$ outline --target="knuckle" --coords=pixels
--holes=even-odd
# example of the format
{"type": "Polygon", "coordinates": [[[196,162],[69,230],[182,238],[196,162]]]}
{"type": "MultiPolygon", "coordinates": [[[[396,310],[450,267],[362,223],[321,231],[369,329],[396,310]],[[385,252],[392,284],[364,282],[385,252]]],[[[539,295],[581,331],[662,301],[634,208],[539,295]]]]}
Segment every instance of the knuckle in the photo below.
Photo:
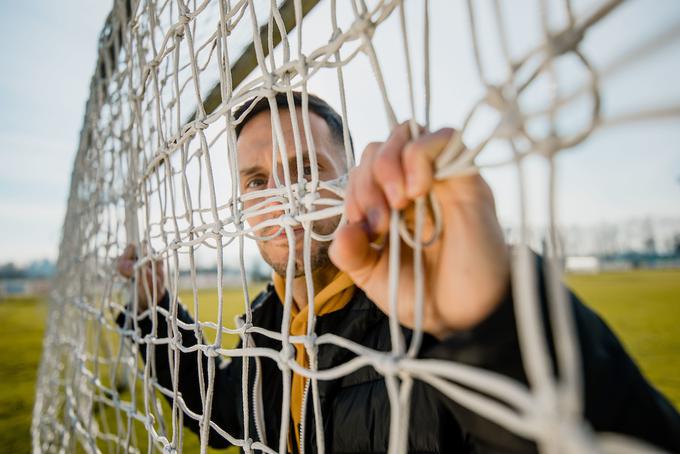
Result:
{"type": "Polygon", "coordinates": [[[404,147],[403,156],[404,161],[411,162],[418,158],[422,153],[422,145],[417,142],[410,142],[404,147]]]}
{"type": "Polygon", "coordinates": [[[365,148],[362,154],[361,159],[361,163],[370,162],[382,145],[382,142],[370,142],[365,148]]]}
{"type": "Polygon", "coordinates": [[[357,194],[361,192],[362,188],[365,187],[367,178],[370,178],[371,172],[371,165],[366,164],[353,169],[350,173],[348,182],[348,186],[349,192],[353,194],[357,194]]]}
{"type": "Polygon", "coordinates": [[[387,154],[381,153],[375,160],[372,167],[372,173],[375,178],[378,182],[384,182],[390,179],[395,177],[398,173],[398,166],[393,157],[387,154]]]}
{"type": "Polygon", "coordinates": [[[380,189],[375,178],[372,174],[368,174],[362,180],[357,188],[357,194],[362,195],[355,198],[356,203],[362,211],[368,213],[371,209],[375,208],[379,210],[386,205],[380,189]]]}
{"type": "Polygon", "coordinates": [[[395,127],[393,131],[396,134],[405,135],[403,134],[410,135],[410,122],[411,121],[407,120],[402,122],[395,127]]]}
{"type": "Polygon", "coordinates": [[[443,134],[442,135],[448,136],[452,136],[457,133],[456,129],[455,129],[451,127],[444,127],[440,129],[436,132],[443,134]]]}

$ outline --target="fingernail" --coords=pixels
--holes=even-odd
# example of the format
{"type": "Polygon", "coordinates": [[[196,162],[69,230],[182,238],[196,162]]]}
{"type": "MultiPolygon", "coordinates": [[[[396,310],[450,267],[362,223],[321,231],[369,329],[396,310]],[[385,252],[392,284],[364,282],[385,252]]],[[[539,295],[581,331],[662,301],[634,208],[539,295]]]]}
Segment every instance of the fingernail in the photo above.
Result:
{"type": "Polygon", "coordinates": [[[372,235],[372,228],[369,223],[370,222],[364,221],[363,221],[359,223],[359,225],[361,228],[365,233],[365,234],[369,236],[372,235]]]}
{"type": "Polygon", "coordinates": [[[390,183],[385,186],[386,194],[390,203],[393,207],[398,205],[403,195],[402,189],[400,184],[395,183],[390,183]]]}
{"type": "Polygon", "coordinates": [[[377,208],[370,208],[367,213],[368,223],[370,228],[372,232],[377,232],[380,227],[381,222],[382,218],[382,212],[377,208]]]}

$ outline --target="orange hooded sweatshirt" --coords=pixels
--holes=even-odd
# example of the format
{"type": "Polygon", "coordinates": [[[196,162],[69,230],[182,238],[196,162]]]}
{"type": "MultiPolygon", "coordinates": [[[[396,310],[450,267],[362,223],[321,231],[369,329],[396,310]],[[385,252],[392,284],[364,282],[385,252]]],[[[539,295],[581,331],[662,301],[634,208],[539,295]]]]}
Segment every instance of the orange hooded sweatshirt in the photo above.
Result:
{"type": "MultiPolygon", "coordinates": [[[[314,298],[314,307],[316,316],[320,316],[337,311],[345,307],[353,296],[355,288],[354,284],[348,275],[343,272],[338,272],[327,286],[317,292],[314,298]]],[[[293,373],[292,381],[290,409],[294,425],[295,438],[299,449],[300,445],[300,432],[299,427],[301,422],[302,402],[307,378],[293,373]]],[[[294,303],[291,310],[290,336],[302,336],[307,334],[307,326],[309,306],[305,306],[300,312],[294,303]]],[[[301,367],[309,368],[309,362],[304,345],[295,343],[296,353],[296,361],[301,367]]],[[[285,279],[275,273],[273,277],[275,290],[282,304],[285,300],[285,279]]]]}

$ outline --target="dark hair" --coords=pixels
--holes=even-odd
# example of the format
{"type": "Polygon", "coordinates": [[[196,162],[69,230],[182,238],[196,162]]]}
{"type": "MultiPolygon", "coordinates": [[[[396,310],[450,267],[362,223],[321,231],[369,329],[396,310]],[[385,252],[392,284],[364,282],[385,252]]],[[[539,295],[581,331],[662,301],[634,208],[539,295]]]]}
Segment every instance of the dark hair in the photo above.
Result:
{"type": "MultiPolygon", "coordinates": [[[[329,104],[319,97],[312,94],[308,94],[308,109],[323,119],[329,128],[332,140],[338,145],[344,146],[343,129],[343,122],[342,118],[329,104]]],[[[239,119],[247,111],[246,115],[235,128],[237,139],[246,124],[258,114],[264,111],[270,111],[269,102],[267,98],[262,98],[256,101],[256,97],[238,107],[234,114],[234,119],[239,119]]],[[[289,109],[288,97],[286,93],[277,93],[275,97],[276,105],[280,108],[289,109]]],[[[296,108],[302,108],[302,93],[297,91],[292,91],[293,103],[296,108]]],[[[349,139],[351,152],[354,154],[352,138],[350,134],[349,139]]]]}

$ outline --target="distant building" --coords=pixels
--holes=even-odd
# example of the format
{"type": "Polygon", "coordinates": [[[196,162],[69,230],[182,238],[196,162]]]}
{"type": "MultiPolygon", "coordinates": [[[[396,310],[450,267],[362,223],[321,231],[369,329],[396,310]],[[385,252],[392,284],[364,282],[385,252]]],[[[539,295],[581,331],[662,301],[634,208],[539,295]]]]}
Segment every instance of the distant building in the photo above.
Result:
{"type": "Polygon", "coordinates": [[[594,274],[600,272],[601,268],[601,263],[599,258],[594,256],[571,256],[566,258],[565,263],[565,268],[568,273],[581,273],[594,274]]]}
{"type": "Polygon", "coordinates": [[[0,300],[12,296],[46,296],[49,292],[51,283],[50,279],[39,279],[17,278],[4,278],[0,280],[0,300]]]}
{"type": "Polygon", "coordinates": [[[609,255],[602,257],[604,264],[604,269],[608,270],[639,269],[637,268],[651,269],[674,268],[680,268],[680,256],[673,254],[667,254],[649,253],[634,251],[630,251],[622,253],[609,255]]]}

